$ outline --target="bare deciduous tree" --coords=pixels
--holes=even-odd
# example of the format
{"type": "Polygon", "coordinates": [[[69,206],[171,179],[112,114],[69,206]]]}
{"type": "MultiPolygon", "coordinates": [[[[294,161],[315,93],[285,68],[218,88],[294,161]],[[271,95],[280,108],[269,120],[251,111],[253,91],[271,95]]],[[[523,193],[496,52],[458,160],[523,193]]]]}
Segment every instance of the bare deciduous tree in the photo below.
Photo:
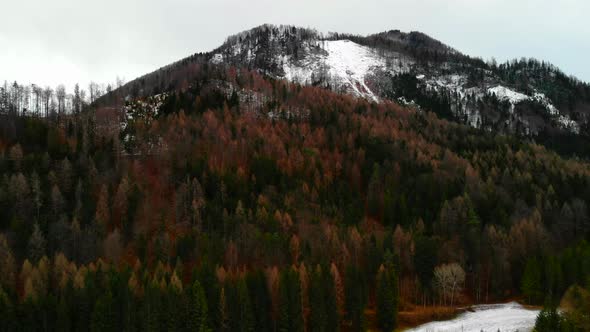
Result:
{"type": "Polygon", "coordinates": [[[454,303],[455,297],[461,290],[465,281],[465,273],[462,267],[456,263],[452,263],[450,264],[444,264],[436,267],[434,273],[434,278],[435,286],[438,287],[441,297],[441,302],[445,305],[449,304],[452,306],[454,303]]]}

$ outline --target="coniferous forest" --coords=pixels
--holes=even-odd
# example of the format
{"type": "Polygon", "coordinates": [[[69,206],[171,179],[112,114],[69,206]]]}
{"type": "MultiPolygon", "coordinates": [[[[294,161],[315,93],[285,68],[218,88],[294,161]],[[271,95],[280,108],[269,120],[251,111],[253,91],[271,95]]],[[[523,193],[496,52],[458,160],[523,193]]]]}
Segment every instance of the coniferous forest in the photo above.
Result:
{"type": "Polygon", "coordinates": [[[385,101],[377,103],[319,88],[270,79],[254,71],[206,64],[192,66],[179,80],[174,70],[166,74],[174,84],[165,87],[144,80],[140,89],[160,93],[159,112],[147,112],[154,101],[138,93],[132,98],[125,98],[128,91],[137,88],[129,84],[88,101],[70,95],[69,109],[62,108],[62,101],[41,106],[41,111],[23,113],[14,84],[1,89],[0,154],[0,331],[362,331],[367,329],[391,331],[400,325],[401,312],[423,308],[499,302],[514,299],[546,308],[538,318],[537,331],[588,331],[590,296],[590,170],[588,161],[563,157],[547,148],[516,137],[475,129],[438,118],[434,113],[385,101]],[[558,305],[571,310],[556,311],[558,305]]]}

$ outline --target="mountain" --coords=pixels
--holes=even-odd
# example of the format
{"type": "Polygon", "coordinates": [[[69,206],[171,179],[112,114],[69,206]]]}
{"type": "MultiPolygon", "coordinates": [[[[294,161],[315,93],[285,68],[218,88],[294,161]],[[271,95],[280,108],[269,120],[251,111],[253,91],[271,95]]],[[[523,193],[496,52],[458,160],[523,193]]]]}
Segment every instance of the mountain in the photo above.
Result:
{"type": "Polygon", "coordinates": [[[567,76],[553,66],[534,60],[521,60],[499,65],[466,56],[446,45],[419,32],[404,33],[394,30],[365,37],[337,34],[323,35],[313,30],[284,26],[265,25],[230,37],[224,44],[210,54],[210,61],[217,64],[222,63],[256,69],[276,78],[282,78],[302,84],[318,85],[349,93],[375,101],[386,98],[409,104],[413,104],[479,128],[528,135],[537,135],[544,131],[562,131],[578,134],[587,123],[590,110],[590,86],[567,76]]]}
{"type": "MultiPolygon", "coordinates": [[[[325,36],[297,28],[263,27],[233,38],[214,52],[194,55],[133,81],[92,103],[44,117],[37,112],[16,112],[19,98],[2,98],[11,111],[0,114],[0,331],[244,331],[388,331],[413,326],[423,319],[435,319],[478,303],[502,303],[518,299],[533,305],[564,303],[566,311],[541,313],[538,331],[555,331],[547,321],[556,319],[570,331],[583,331],[590,266],[590,162],[576,158],[566,158],[528,139],[448,121],[447,116],[461,122],[450,106],[451,94],[440,92],[462,84],[443,81],[438,89],[423,87],[445,69],[459,76],[462,63],[466,72],[484,64],[419,33],[390,32],[372,37],[325,36]],[[293,83],[283,77],[300,73],[313,75],[313,82],[293,83]],[[392,52],[397,52],[397,72],[386,72],[392,52]],[[325,73],[304,72],[317,63],[325,73]]],[[[492,91],[514,101],[514,113],[519,113],[527,102],[549,110],[543,98],[491,84],[492,91]]],[[[494,97],[482,97],[480,111],[494,112],[494,97]]],[[[528,74],[531,82],[547,83],[528,74]]],[[[584,137],[558,127],[572,137],[584,137]]]]}
{"type": "Polygon", "coordinates": [[[229,37],[224,44],[211,52],[196,54],[129,83],[123,90],[123,95],[147,97],[178,89],[192,80],[191,72],[203,65],[243,68],[260,72],[273,79],[285,79],[298,84],[325,87],[341,93],[346,93],[375,102],[391,100],[404,105],[435,113],[440,117],[492,132],[510,134],[533,139],[565,154],[589,155],[590,85],[568,76],[552,65],[532,59],[516,60],[501,64],[487,62],[463,54],[449,46],[420,32],[406,33],[394,30],[366,36],[333,33],[323,34],[315,30],[290,26],[264,25],[229,37]]]}

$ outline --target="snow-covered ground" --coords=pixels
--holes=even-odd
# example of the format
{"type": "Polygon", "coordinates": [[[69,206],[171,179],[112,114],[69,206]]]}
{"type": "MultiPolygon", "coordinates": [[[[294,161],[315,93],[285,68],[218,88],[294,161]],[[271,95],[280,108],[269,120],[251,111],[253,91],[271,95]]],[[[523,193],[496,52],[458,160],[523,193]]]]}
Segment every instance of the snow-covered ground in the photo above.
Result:
{"type": "Polygon", "coordinates": [[[324,52],[317,54],[308,54],[305,60],[297,62],[293,61],[287,57],[283,57],[282,61],[286,79],[305,84],[311,81],[312,73],[316,75],[321,75],[324,71],[330,78],[330,83],[334,84],[339,88],[344,88],[357,96],[364,97],[377,102],[378,98],[366,84],[366,78],[377,69],[385,70],[387,67],[386,59],[378,54],[370,48],[360,45],[349,40],[337,40],[335,41],[325,41],[321,42],[320,46],[324,52]]]}
{"type": "Polygon", "coordinates": [[[496,95],[497,98],[502,101],[508,101],[513,104],[516,104],[529,99],[527,95],[514,91],[506,87],[502,86],[496,86],[488,89],[488,93],[496,95]]]}
{"type": "Polygon", "coordinates": [[[348,40],[339,40],[337,41],[331,41],[326,43],[325,48],[329,54],[326,60],[329,70],[330,76],[339,78],[353,89],[357,95],[368,95],[372,100],[377,100],[377,98],[366,84],[365,78],[374,68],[385,68],[386,64],[384,59],[376,55],[370,48],[362,46],[348,40]]]}
{"type": "Polygon", "coordinates": [[[452,320],[436,322],[432,322],[407,331],[408,332],[498,332],[512,332],[516,331],[523,332],[530,332],[533,328],[539,311],[526,309],[517,303],[513,302],[504,304],[475,306],[473,312],[467,312],[452,320]]]}

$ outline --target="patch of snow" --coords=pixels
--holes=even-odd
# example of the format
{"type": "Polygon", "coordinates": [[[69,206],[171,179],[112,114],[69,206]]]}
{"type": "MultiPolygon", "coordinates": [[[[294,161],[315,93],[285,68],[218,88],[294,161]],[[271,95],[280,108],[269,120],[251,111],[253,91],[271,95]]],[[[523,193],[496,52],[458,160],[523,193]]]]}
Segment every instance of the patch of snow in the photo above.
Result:
{"type": "Polygon", "coordinates": [[[418,104],[413,100],[408,101],[404,96],[397,98],[397,100],[400,105],[409,106],[417,108],[420,108],[418,104]]]}
{"type": "Polygon", "coordinates": [[[488,89],[488,92],[497,96],[499,100],[508,101],[511,103],[510,113],[514,114],[515,104],[527,100],[535,101],[543,105],[549,114],[554,117],[560,126],[574,133],[578,134],[580,130],[578,123],[570,118],[566,115],[561,114],[559,110],[554,106],[549,98],[544,94],[540,92],[536,92],[530,97],[524,94],[514,91],[502,86],[496,86],[496,87],[488,89]]]}
{"type": "Polygon", "coordinates": [[[418,75],[415,77],[419,80],[423,80],[425,77],[425,75],[421,74],[422,75],[418,75]]]}
{"type": "MultiPolygon", "coordinates": [[[[323,41],[318,44],[319,49],[307,49],[305,58],[297,61],[293,60],[291,56],[281,56],[278,61],[282,68],[286,79],[302,84],[309,84],[322,77],[327,78],[329,83],[340,89],[347,90],[355,95],[375,101],[380,100],[367,84],[367,78],[377,70],[387,70],[388,66],[386,58],[374,52],[371,48],[360,45],[349,40],[336,40],[334,41],[323,41]]],[[[400,71],[406,63],[399,60],[391,65],[393,71],[400,71]]]]}
{"type": "Polygon", "coordinates": [[[349,85],[357,95],[367,96],[375,101],[379,101],[377,97],[366,84],[365,80],[368,74],[375,68],[384,68],[386,64],[384,59],[376,54],[369,48],[360,45],[348,40],[340,40],[336,41],[329,41],[325,43],[325,49],[329,54],[326,60],[330,76],[342,78],[344,83],[349,85]]]}
{"type": "Polygon", "coordinates": [[[495,305],[486,305],[473,307],[474,312],[467,312],[452,320],[446,321],[432,322],[407,331],[410,332],[478,332],[482,331],[489,332],[494,332],[498,331],[507,332],[512,332],[516,331],[523,332],[530,332],[533,328],[540,310],[528,310],[515,302],[510,303],[495,305]]]}
{"type": "Polygon", "coordinates": [[[570,118],[566,115],[559,115],[558,119],[557,117],[557,122],[565,128],[576,134],[580,134],[580,127],[578,123],[570,118]]]}
{"type": "Polygon", "coordinates": [[[535,92],[532,98],[533,99],[544,105],[545,107],[551,115],[559,115],[559,111],[557,109],[551,102],[551,100],[542,93],[538,92],[535,92]]]}
{"type": "Polygon", "coordinates": [[[512,104],[517,104],[530,98],[527,95],[514,91],[506,87],[498,85],[499,86],[487,89],[488,93],[493,94],[501,101],[508,101],[512,104]]]}
{"type": "Polygon", "coordinates": [[[456,92],[462,96],[464,95],[464,87],[467,83],[467,78],[464,76],[454,74],[456,75],[445,75],[430,79],[426,81],[426,88],[437,92],[444,91],[456,92]]]}
{"type": "Polygon", "coordinates": [[[215,64],[219,64],[223,62],[223,55],[219,53],[218,53],[214,55],[211,60],[211,63],[215,64]]]}

